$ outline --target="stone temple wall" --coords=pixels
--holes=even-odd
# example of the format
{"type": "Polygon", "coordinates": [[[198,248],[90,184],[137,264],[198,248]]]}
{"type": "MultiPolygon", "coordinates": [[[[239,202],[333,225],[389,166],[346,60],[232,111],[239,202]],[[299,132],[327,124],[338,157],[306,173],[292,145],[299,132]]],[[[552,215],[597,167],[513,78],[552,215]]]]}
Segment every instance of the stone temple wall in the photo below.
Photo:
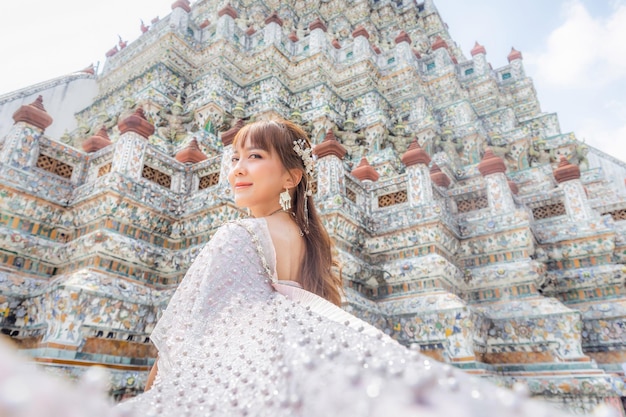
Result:
{"type": "Polygon", "coordinates": [[[355,1],[233,2],[227,5],[211,0],[190,4],[184,0],[173,3],[171,15],[152,24],[138,40],[110,51],[102,73],[94,78],[99,91],[70,120],[54,115],[45,96],[16,108],[0,107],[1,122],[11,127],[0,138],[0,328],[27,354],[53,371],[76,376],[95,362],[111,368],[113,393],[120,397],[141,390],[156,353],[148,338],[160,313],[196,255],[220,225],[245,214],[233,205],[226,179],[234,134],[245,122],[279,116],[301,123],[314,140],[317,159],[314,197],[335,244],[346,291],[345,308],[382,329],[403,344],[418,347],[424,354],[508,386],[523,382],[531,393],[583,414],[600,402],[617,406],[624,395],[625,317],[626,200],[623,191],[625,164],[578,141],[575,134],[560,132],[557,115],[542,112],[520,52],[512,49],[506,67],[491,69],[485,48],[477,43],[467,58],[451,38],[433,2],[355,1]]]}

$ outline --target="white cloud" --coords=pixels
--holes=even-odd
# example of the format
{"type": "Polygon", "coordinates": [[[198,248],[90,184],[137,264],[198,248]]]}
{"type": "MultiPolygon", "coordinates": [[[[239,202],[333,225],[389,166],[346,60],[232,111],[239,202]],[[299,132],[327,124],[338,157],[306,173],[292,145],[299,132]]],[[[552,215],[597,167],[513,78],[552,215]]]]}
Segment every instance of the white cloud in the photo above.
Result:
{"type": "Polygon", "coordinates": [[[611,100],[605,103],[603,109],[595,115],[591,115],[582,119],[577,129],[576,135],[579,139],[584,140],[590,145],[602,150],[607,153],[623,161],[626,161],[626,101],[611,100]]]}
{"type": "Polygon", "coordinates": [[[531,65],[537,65],[535,76],[541,84],[550,84],[556,87],[597,88],[626,77],[626,8],[626,4],[614,3],[611,15],[607,17],[593,17],[579,0],[569,0],[563,5],[564,22],[549,35],[545,51],[528,55],[531,65]]]}

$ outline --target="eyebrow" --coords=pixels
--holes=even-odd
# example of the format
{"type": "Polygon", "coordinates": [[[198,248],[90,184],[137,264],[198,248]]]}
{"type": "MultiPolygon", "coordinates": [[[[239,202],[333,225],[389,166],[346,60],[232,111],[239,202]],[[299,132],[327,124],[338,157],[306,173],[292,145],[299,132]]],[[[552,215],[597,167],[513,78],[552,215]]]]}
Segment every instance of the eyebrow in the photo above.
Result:
{"type": "Polygon", "coordinates": [[[264,149],[259,147],[249,146],[249,147],[237,149],[233,152],[248,151],[246,152],[255,151],[261,151],[268,152],[264,149]]]}

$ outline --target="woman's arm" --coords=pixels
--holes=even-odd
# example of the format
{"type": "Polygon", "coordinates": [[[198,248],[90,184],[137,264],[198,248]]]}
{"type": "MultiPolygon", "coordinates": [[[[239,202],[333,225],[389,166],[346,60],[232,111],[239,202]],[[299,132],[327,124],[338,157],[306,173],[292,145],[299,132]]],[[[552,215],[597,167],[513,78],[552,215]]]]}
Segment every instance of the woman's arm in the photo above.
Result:
{"type": "Polygon", "coordinates": [[[155,378],[158,372],[158,356],[148,376],[144,392],[146,392],[150,390],[153,384],[155,378]]]}

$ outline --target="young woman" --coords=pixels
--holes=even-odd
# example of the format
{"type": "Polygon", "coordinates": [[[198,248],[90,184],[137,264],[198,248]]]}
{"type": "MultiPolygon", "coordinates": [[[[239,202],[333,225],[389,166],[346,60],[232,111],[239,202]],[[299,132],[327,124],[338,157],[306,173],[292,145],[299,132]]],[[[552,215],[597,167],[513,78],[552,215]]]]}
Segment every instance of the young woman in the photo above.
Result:
{"type": "Polygon", "coordinates": [[[316,212],[310,190],[313,168],[310,143],[304,131],[288,121],[261,121],[246,126],[236,135],[229,179],[236,204],[249,210],[251,218],[226,224],[219,229],[194,262],[151,336],[159,352],[154,385],[146,393],[120,405],[131,414],[181,416],[391,416],[436,415],[475,416],[543,413],[544,407],[530,401],[519,401],[513,393],[496,388],[452,368],[443,366],[398,344],[376,329],[338,308],[341,301],[340,279],[333,273],[330,240],[316,212]]]}

